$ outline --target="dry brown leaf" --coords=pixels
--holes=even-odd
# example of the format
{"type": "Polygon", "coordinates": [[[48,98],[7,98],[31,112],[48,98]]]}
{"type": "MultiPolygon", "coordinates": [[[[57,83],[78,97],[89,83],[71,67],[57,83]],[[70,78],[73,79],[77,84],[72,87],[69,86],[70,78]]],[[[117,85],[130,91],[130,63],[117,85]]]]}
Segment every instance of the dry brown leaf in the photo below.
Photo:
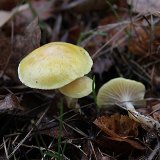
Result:
{"type": "Polygon", "coordinates": [[[112,58],[108,57],[104,56],[106,57],[103,56],[102,58],[102,56],[97,58],[96,58],[94,62],[93,71],[95,73],[99,74],[100,77],[102,77],[102,73],[104,72],[108,72],[108,70],[112,67],[114,62],[113,62],[112,58]]]}
{"type": "Polygon", "coordinates": [[[2,27],[13,15],[13,13],[8,11],[0,11],[0,27],[2,27]]]}
{"type": "Polygon", "coordinates": [[[152,105],[153,118],[158,121],[160,122],[160,103],[157,104],[153,106],[152,105]]]}
{"type": "Polygon", "coordinates": [[[1,10],[0,13],[0,26],[1,28],[4,24],[5,26],[5,22],[6,23],[15,15],[21,12],[27,8],[29,8],[29,5],[25,4],[26,5],[22,5],[14,8],[10,11],[5,11],[1,10]]]}
{"type": "MultiPolygon", "coordinates": [[[[104,127],[110,132],[110,131],[114,133],[115,136],[115,134],[119,137],[136,136],[138,135],[138,124],[134,121],[132,120],[127,116],[122,115],[118,114],[114,114],[116,115],[108,116],[103,116],[98,118],[93,122],[96,123],[97,123],[103,126],[104,127]]],[[[109,136],[113,136],[112,134],[109,136]]]]}
{"type": "Polygon", "coordinates": [[[94,122],[95,125],[97,126],[105,133],[110,137],[107,138],[117,141],[123,141],[128,143],[134,147],[134,148],[142,150],[145,149],[141,144],[136,141],[129,139],[129,137],[136,137],[138,133],[138,125],[135,121],[131,120],[128,116],[118,115],[120,114],[116,114],[111,116],[104,116],[97,118],[94,122]]]}
{"type": "Polygon", "coordinates": [[[156,53],[156,52],[159,48],[160,40],[158,35],[160,34],[160,28],[159,26],[155,27],[154,28],[151,33],[151,29],[150,27],[146,27],[142,26],[144,27],[131,26],[134,27],[130,30],[132,30],[132,36],[129,40],[128,43],[128,47],[130,51],[131,52],[136,55],[142,56],[146,56],[149,53],[151,44],[151,36],[152,38],[152,52],[153,54],[156,53]]]}
{"type": "Polygon", "coordinates": [[[1,52],[1,57],[5,56],[5,59],[0,65],[3,73],[5,69],[5,74],[7,74],[11,79],[17,81],[18,83],[17,69],[19,62],[22,58],[36,48],[38,48],[40,44],[41,32],[38,23],[38,19],[36,19],[28,25],[24,31],[25,32],[21,35],[18,35],[14,37],[14,41],[12,42],[13,44],[6,40],[6,43],[2,46],[0,44],[0,47],[4,47],[2,48],[6,47],[6,49],[2,49],[5,51],[3,52],[1,52]],[[5,61],[5,65],[4,63],[5,61]],[[7,55],[9,56],[6,56],[7,55]]]}
{"type": "Polygon", "coordinates": [[[30,7],[29,7],[24,10],[23,11],[19,13],[19,16],[24,18],[26,20],[24,21],[30,22],[35,16],[39,16],[37,17],[41,20],[45,20],[52,16],[53,7],[54,1],[38,0],[40,1],[31,1],[30,4],[31,5],[33,10],[32,11],[30,7]],[[35,14],[33,12],[34,10],[35,14]]]}
{"type": "Polygon", "coordinates": [[[134,29],[132,29],[132,37],[129,39],[128,44],[129,51],[136,55],[138,55],[143,56],[147,54],[149,49],[149,36],[145,29],[141,27],[137,27],[133,26],[134,29]]]}
{"type": "Polygon", "coordinates": [[[160,10],[160,1],[154,0],[146,0],[148,1],[144,0],[128,0],[128,4],[131,5],[132,5],[134,13],[135,12],[136,12],[144,14],[149,13],[147,12],[152,13],[159,12],[160,10]]]}
{"type": "Polygon", "coordinates": [[[0,113],[7,113],[11,114],[15,112],[15,111],[19,111],[23,110],[21,106],[20,105],[18,98],[14,95],[9,95],[4,98],[6,99],[1,100],[0,103],[0,113]]]}
{"type": "Polygon", "coordinates": [[[17,6],[10,11],[5,11],[1,10],[0,13],[0,27],[1,27],[7,22],[14,16],[15,16],[16,21],[19,23],[28,23],[34,19],[36,15],[40,20],[45,20],[52,16],[53,5],[54,1],[49,1],[41,0],[39,1],[31,1],[30,4],[32,6],[32,10],[31,7],[30,8],[29,3],[27,3],[23,5],[17,6]],[[35,13],[35,14],[33,13],[34,11],[35,13]]]}

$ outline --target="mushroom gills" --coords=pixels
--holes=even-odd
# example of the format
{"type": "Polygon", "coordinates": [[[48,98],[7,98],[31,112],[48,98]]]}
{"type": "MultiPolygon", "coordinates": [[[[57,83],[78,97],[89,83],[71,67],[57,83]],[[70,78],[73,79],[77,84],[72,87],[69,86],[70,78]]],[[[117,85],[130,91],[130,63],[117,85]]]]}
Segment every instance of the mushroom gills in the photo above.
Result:
{"type": "Polygon", "coordinates": [[[142,83],[132,80],[119,77],[111,80],[103,85],[99,90],[97,97],[97,104],[99,107],[103,107],[105,106],[107,108],[111,107],[110,104],[122,104],[122,108],[125,108],[128,112],[130,118],[134,120],[151,129],[156,129],[158,132],[160,129],[160,123],[152,118],[152,117],[142,115],[142,114],[136,111],[134,105],[133,105],[136,101],[141,102],[138,104],[143,104],[144,107],[144,101],[145,87],[142,83]]]}

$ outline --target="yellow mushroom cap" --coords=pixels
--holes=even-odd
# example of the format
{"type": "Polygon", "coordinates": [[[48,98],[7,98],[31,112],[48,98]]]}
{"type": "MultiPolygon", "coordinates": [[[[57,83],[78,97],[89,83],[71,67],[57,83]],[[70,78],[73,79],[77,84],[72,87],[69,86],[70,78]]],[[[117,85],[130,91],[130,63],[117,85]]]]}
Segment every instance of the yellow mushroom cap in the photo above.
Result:
{"type": "Polygon", "coordinates": [[[80,98],[84,97],[88,95],[92,92],[92,79],[88,78],[90,77],[85,76],[80,78],[79,78],[65,86],[59,89],[61,93],[69,97],[74,98],[80,98]]]}
{"type": "Polygon", "coordinates": [[[141,83],[136,81],[123,78],[115,78],[106,83],[100,88],[98,93],[97,96],[97,103],[99,107],[106,106],[120,102],[124,102],[131,101],[131,102],[142,100],[144,99],[145,90],[145,86],[141,83]]]}
{"type": "Polygon", "coordinates": [[[62,87],[78,78],[79,78],[90,72],[93,62],[91,58],[86,50],[78,46],[71,44],[63,42],[53,42],[42,46],[39,48],[33,51],[23,59],[22,60],[19,65],[18,70],[19,80],[20,78],[21,82],[28,86],[32,88],[43,89],[54,89],[62,87]]]}

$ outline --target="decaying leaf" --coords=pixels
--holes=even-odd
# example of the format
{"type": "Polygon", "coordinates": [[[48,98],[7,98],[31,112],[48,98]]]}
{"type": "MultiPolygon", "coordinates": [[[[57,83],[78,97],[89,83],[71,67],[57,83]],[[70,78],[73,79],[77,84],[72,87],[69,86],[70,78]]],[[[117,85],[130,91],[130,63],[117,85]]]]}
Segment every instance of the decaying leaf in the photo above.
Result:
{"type": "MultiPolygon", "coordinates": [[[[16,52],[16,54],[18,54],[20,59],[27,55],[29,53],[36,48],[38,48],[40,45],[41,33],[40,28],[38,22],[38,18],[37,18],[33,20],[25,29],[22,35],[18,35],[15,37],[14,48],[14,52],[16,52]]],[[[17,57],[17,55],[15,56],[17,57]]]]}
{"type": "MultiPolygon", "coordinates": [[[[3,67],[5,66],[5,68],[3,68],[3,72],[5,69],[5,74],[6,74],[11,78],[16,81],[20,81],[18,79],[17,72],[17,68],[19,63],[22,58],[33,50],[39,47],[40,43],[41,33],[38,23],[38,19],[36,19],[28,25],[24,31],[25,32],[21,35],[16,35],[14,38],[13,44],[10,43],[10,45],[5,47],[8,48],[12,48],[12,50],[6,59],[5,64],[3,67]]],[[[5,55],[5,53],[1,53],[1,55],[5,55]]],[[[8,43],[10,42],[5,42],[8,43]]]]}
{"type": "Polygon", "coordinates": [[[96,57],[93,68],[93,72],[99,74],[101,78],[103,72],[106,71],[104,72],[108,72],[108,70],[112,67],[114,62],[113,62],[112,58],[108,57],[98,57],[97,59],[96,57]]]}
{"type": "Polygon", "coordinates": [[[16,112],[14,111],[19,111],[23,110],[21,106],[20,105],[18,98],[14,95],[12,94],[13,95],[8,95],[4,98],[6,99],[1,100],[0,103],[0,113],[9,113],[10,114],[16,112]]]}
{"type": "Polygon", "coordinates": [[[160,26],[154,27],[153,31],[149,26],[132,26],[132,36],[133,37],[129,38],[128,45],[128,47],[131,52],[136,55],[143,56],[148,56],[146,55],[157,53],[157,52],[159,48],[160,41],[159,36],[158,36],[160,32],[160,26]],[[150,51],[152,45],[152,50],[150,54],[150,51]]]}
{"type": "Polygon", "coordinates": [[[128,43],[128,47],[131,52],[137,55],[143,56],[147,54],[149,49],[149,36],[145,29],[144,29],[141,27],[136,27],[134,32],[134,29],[133,32],[132,36],[129,40],[128,43]]]}
{"type": "Polygon", "coordinates": [[[39,1],[31,1],[29,6],[29,3],[27,3],[23,5],[17,6],[10,11],[0,10],[0,27],[1,27],[7,22],[8,22],[14,15],[16,20],[17,18],[19,22],[20,21],[25,22],[23,21],[29,22],[35,18],[35,16],[39,17],[40,20],[45,20],[50,17],[51,17],[53,8],[54,1],[49,1],[41,0],[39,1]]]}
{"type": "Polygon", "coordinates": [[[131,120],[128,116],[118,115],[120,114],[116,114],[111,116],[106,116],[98,117],[94,122],[95,125],[97,126],[105,133],[110,137],[107,137],[115,141],[123,141],[128,143],[135,148],[138,149],[142,150],[145,149],[144,146],[137,142],[137,141],[129,139],[129,137],[136,137],[138,134],[138,125],[135,121],[131,120]]]}
{"type": "Polygon", "coordinates": [[[96,125],[97,123],[97,122],[107,129],[106,132],[109,131],[108,133],[111,133],[111,134],[108,135],[113,136],[112,134],[113,133],[114,135],[115,133],[122,137],[131,136],[137,136],[138,134],[138,125],[135,121],[131,120],[128,116],[121,115],[119,114],[115,114],[110,116],[106,116],[98,117],[94,122],[96,125]]]}
{"type": "Polygon", "coordinates": [[[20,12],[21,12],[27,8],[28,8],[30,7],[26,4],[24,5],[13,8],[11,11],[7,11],[1,10],[0,13],[0,27],[1,27],[7,22],[16,14],[20,12]]]}
{"type": "Polygon", "coordinates": [[[132,5],[133,9],[134,12],[138,12],[144,14],[149,13],[147,12],[153,13],[158,12],[160,7],[160,1],[154,0],[146,0],[148,1],[144,0],[128,0],[128,4],[132,5]]]}
{"type": "Polygon", "coordinates": [[[45,20],[50,17],[52,16],[53,6],[53,4],[56,2],[52,1],[41,0],[37,1],[30,1],[30,7],[27,8],[21,12],[20,13],[19,15],[23,17],[25,20],[29,22],[29,21],[34,20],[32,19],[36,16],[39,16],[37,17],[41,20],[45,20]]]}
{"type": "Polygon", "coordinates": [[[160,103],[157,104],[153,106],[152,105],[152,110],[154,111],[152,111],[154,119],[160,122],[160,103]]]}
{"type": "Polygon", "coordinates": [[[0,11],[0,27],[1,27],[12,17],[13,13],[6,11],[0,11]]]}

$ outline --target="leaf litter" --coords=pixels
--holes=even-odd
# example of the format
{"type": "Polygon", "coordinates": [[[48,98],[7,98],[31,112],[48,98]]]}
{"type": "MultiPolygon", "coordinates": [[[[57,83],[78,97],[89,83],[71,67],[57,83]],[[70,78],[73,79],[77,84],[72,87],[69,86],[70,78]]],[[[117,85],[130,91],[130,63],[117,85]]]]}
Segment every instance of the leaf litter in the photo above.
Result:
{"type": "Polygon", "coordinates": [[[108,160],[117,159],[121,160],[126,159],[159,159],[159,135],[156,131],[143,128],[133,120],[129,119],[126,112],[118,107],[115,111],[110,111],[103,109],[98,111],[92,94],[86,97],[78,100],[82,113],[78,113],[73,109],[67,109],[64,97],[55,91],[42,91],[28,88],[20,83],[17,74],[17,68],[19,63],[22,58],[36,48],[46,43],[53,41],[64,41],[80,45],[88,50],[94,61],[94,65],[90,75],[95,77],[95,93],[106,82],[113,78],[121,76],[139,81],[145,84],[147,91],[146,95],[147,107],[136,110],[146,115],[151,115],[156,121],[160,121],[159,93],[159,71],[160,67],[159,54],[159,26],[160,22],[157,8],[154,7],[154,12],[148,9],[149,4],[141,5],[142,1],[136,4],[137,10],[134,3],[120,1],[118,2],[85,0],[54,1],[34,0],[22,2],[17,0],[9,0],[0,2],[0,39],[0,112],[1,116],[0,118],[1,130],[0,128],[1,141],[0,156],[4,159],[11,159],[14,157],[18,159],[63,159],[84,160],[91,159],[95,160],[104,159],[108,160]],[[58,104],[63,100],[63,107],[58,104]],[[134,7],[129,8],[128,4],[134,7]]]}

